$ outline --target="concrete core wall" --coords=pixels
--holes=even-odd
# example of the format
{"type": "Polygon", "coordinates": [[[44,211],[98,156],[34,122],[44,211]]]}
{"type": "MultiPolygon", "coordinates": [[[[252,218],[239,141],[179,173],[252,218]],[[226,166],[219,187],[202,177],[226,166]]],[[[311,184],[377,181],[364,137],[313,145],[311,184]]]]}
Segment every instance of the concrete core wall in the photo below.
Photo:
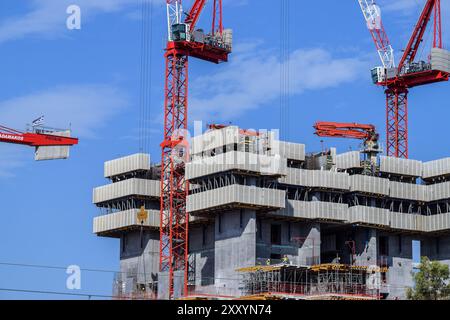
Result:
{"type": "Polygon", "coordinates": [[[148,284],[157,280],[157,274],[159,270],[159,231],[144,231],[141,239],[141,235],[140,231],[133,231],[123,234],[120,240],[120,268],[122,281],[126,282],[130,282],[132,277],[136,284],[148,284]]]}
{"type": "Polygon", "coordinates": [[[214,261],[215,257],[214,253],[215,231],[215,224],[213,223],[189,227],[189,263],[190,269],[189,282],[190,286],[195,284],[196,291],[202,290],[202,287],[209,286],[214,284],[214,261]]]}
{"type": "Polygon", "coordinates": [[[310,265],[320,263],[320,224],[316,223],[298,222],[280,221],[265,217],[257,219],[257,262],[264,265],[269,258],[272,264],[278,263],[286,254],[290,263],[298,265],[310,265]],[[280,238],[281,242],[277,243],[277,239],[272,239],[277,228],[281,233],[280,238]]]}
{"type": "Polygon", "coordinates": [[[239,282],[240,278],[236,270],[240,268],[254,266],[256,263],[256,214],[254,210],[243,209],[218,213],[215,217],[214,269],[215,279],[215,284],[221,291],[231,295],[239,295],[239,282]]]}

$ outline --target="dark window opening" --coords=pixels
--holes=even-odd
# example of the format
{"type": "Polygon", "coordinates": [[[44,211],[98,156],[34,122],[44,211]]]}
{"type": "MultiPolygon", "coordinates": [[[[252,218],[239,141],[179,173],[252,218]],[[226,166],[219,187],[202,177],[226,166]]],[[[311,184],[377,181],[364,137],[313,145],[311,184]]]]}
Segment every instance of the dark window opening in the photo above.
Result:
{"type": "Polygon", "coordinates": [[[126,240],[127,236],[125,235],[123,235],[122,240],[122,252],[125,252],[126,250],[126,240]]]}
{"type": "Polygon", "coordinates": [[[242,230],[243,226],[243,209],[241,209],[240,212],[240,227],[242,230]]]}
{"type": "Polygon", "coordinates": [[[207,239],[207,227],[205,226],[203,226],[202,235],[202,242],[203,246],[206,245],[207,239]]]}
{"type": "Polygon", "coordinates": [[[383,236],[379,238],[379,254],[382,256],[387,256],[389,255],[388,244],[389,244],[388,237],[383,236]]]}
{"type": "Polygon", "coordinates": [[[271,244],[276,245],[281,245],[281,225],[271,225],[271,244]]]}
{"type": "Polygon", "coordinates": [[[258,221],[258,225],[259,237],[261,241],[263,239],[262,228],[262,221],[260,218],[258,221]]]}
{"type": "Polygon", "coordinates": [[[291,224],[292,223],[288,222],[288,241],[291,242],[291,224]]]}
{"type": "Polygon", "coordinates": [[[222,233],[222,214],[221,212],[218,216],[218,229],[219,233],[222,233]]]}

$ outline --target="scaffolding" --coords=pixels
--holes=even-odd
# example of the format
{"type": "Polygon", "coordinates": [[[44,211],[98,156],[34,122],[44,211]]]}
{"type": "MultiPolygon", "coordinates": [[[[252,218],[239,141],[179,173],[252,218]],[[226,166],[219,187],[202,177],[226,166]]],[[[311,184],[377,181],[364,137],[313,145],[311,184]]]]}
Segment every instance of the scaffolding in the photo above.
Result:
{"type": "Polygon", "coordinates": [[[115,274],[113,284],[113,300],[157,300],[157,282],[153,281],[148,281],[148,283],[139,283],[137,280],[137,273],[125,273],[119,272],[115,274]]]}
{"type": "Polygon", "coordinates": [[[369,299],[373,300],[380,299],[380,274],[386,271],[382,268],[376,267],[341,265],[343,264],[323,264],[312,266],[296,266],[290,265],[260,266],[236,270],[242,275],[242,288],[243,294],[242,299],[250,299],[254,300],[267,299],[323,299],[340,300],[369,299]]]}

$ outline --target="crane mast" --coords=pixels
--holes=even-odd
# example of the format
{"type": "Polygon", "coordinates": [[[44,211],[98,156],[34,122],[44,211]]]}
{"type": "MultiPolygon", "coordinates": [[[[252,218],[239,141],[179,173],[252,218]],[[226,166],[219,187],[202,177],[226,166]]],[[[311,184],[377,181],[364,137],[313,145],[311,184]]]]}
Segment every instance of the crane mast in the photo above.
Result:
{"type": "Polygon", "coordinates": [[[168,36],[168,41],[165,53],[166,66],[164,112],[164,138],[161,144],[162,153],[161,162],[161,191],[160,214],[160,271],[168,273],[168,294],[170,299],[174,297],[174,271],[183,272],[184,282],[182,294],[186,296],[188,292],[188,239],[189,215],[186,209],[186,203],[189,187],[185,177],[185,163],[189,160],[188,125],[188,65],[189,57],[194,57],[206,61],[217,63],[228,61],[228,56],[231,52],[232,38],[231,30],[223,31],[222,20],[222,0],[214,0],[213,11],[213,27],[217,22],[216,18],[218,13],[220,26],[207,35],[201,30],[194,30],[207,0],[196,0],[183,21],[182,0],[167,0],[168,36]]]}
{"type": "Polygon", "coordinates": [[[440,0],[427,0],[398,66],[395,66],[392,49],[391,59],[387,59],[391,48],[381,20],[380,10],[373,0],[369,4],[368,0],[358,0],[380,56],[383,66],[372,69],[372,76],[374,84],[385,87],[386,101],[386,147],[388,156],[403,158],[409,158],[408,131],[408,96],[410,88],[449,80],[450,68],[447,62],[450,62],[450,52],[442,48],[442,32],[440,0]],[[434,36],[430,62],[420,61],[414,62],[428,25],[433,16],[434,10],[434,36]]]}

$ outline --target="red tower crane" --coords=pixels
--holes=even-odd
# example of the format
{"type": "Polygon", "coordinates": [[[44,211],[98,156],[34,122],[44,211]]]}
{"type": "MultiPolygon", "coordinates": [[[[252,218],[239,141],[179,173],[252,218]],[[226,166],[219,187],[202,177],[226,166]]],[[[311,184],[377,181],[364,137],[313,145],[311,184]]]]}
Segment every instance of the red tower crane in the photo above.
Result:
{"type": "MultiPolygon", "coordinates": [[[[7,143],[25,145],[33,147],[37,149],[43,149],[47,147],[62,147],[66,146],[69,147],[78,144],[78,139],[65,136],[63,132],[57,130],[41,127],[34,126],[32,132],[23,132],[0,125],[0,142],[7,143]]],[[[62,158],[66,158],[61,155],[56,155],[54,159],[62,158]]]]}
{"type": "Polygon", "coordinates": [[[195,0],[190,10],[183,19],[182,0],[167,0],[168,30],[168,42],[165,54],[166,66],[164,120],[164,139],[161,145],[162,150],[161,171],[160,245],[160,272],[168,272],[168,290],[169,298],[173,298],[174,290],[174,271],[184,272],[184,281],[183,294],[187,296],[188,286],[188,228],[189,216],[186,210],[186,201],[188,193],[188,184],[185,180],[185,163],[189,156],[189,147],[187,139],[188,119],[188,58],[193,57],[206,61],[214,63],[226,62],[231,51],[232,43],[232,37],[231,30],[223,30],[222,0],[212,0],[212,31],[206,34],[200,29],[196,30],[197,23],[206,4],[207,0],[195,0]]]}
{"type": "Polygon", "coordinates": [[[383,65],[372,70],[372,75],[375,85],[386,87],[386,127],[387,155],[402,158],[408,158],[408,94],[410,88],[449,80],[450,67],[446,64],[450,58],[450,53],[442,48],[442,33],[440,0],[427,0],[424,8],[416,25],[398,66],[395,65],[394,52],[381,20],[381,11],[374,0],[358,0],[379,54],[383,65]],[[434,36],[430,62],[420,61],[414,62],[429,22],[433,18],[434,20],[434,36]]]}

